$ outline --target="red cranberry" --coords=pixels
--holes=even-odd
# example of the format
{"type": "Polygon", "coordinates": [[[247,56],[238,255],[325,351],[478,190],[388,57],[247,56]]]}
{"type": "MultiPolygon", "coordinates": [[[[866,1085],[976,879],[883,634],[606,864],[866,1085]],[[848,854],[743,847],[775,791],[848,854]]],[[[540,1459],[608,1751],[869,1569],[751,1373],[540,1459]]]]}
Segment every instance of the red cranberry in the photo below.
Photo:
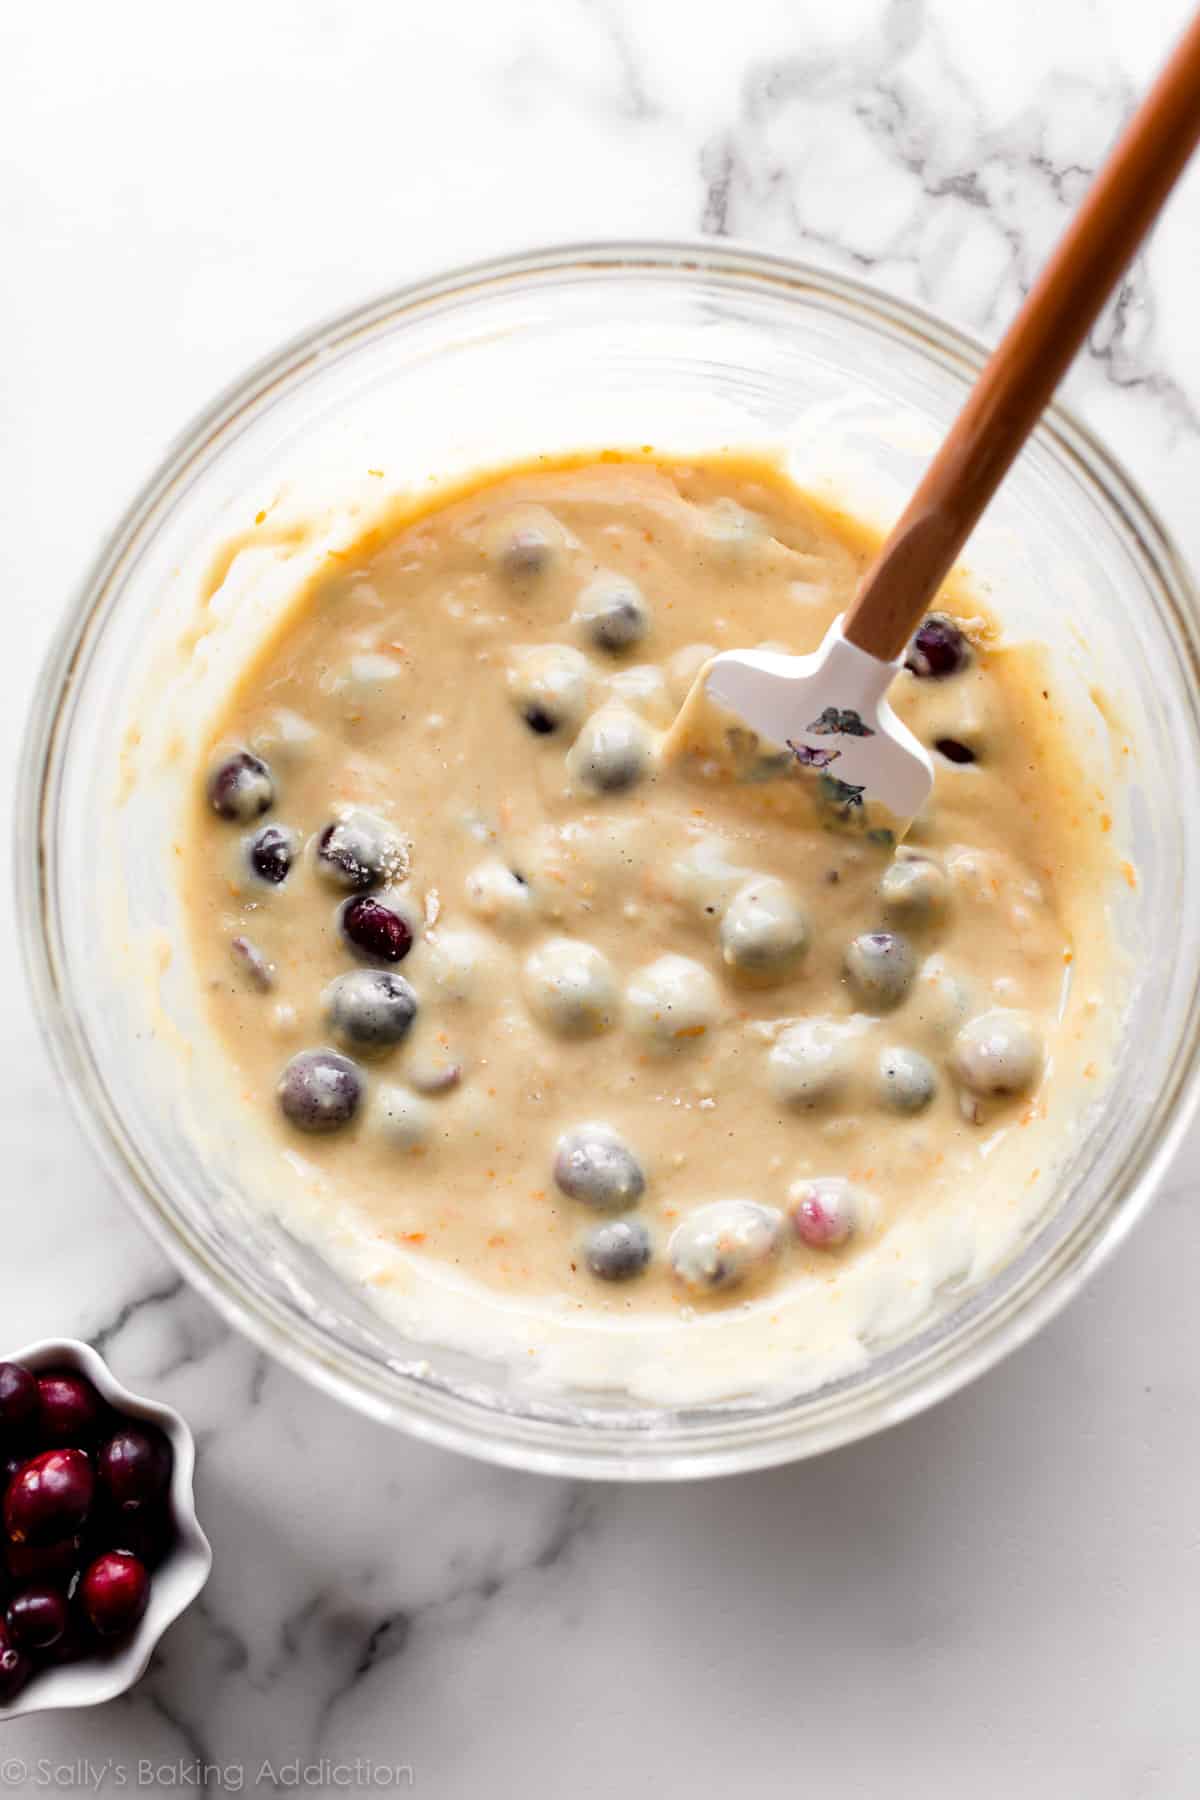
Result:
{"type": "Polygon", "coordinates": [[[160,1507],[147,1507],[133,1513],[124,1513],[117,1519],[111,1521],[108,1536],[111,1547],[131,1551],[151,1572],[159,1567],[173,1546],[175,1539],[174,1527],[168,1510],[160,1507]]]}
{"type": "Polygon", "coordinates": [[[42,1453],[23,1466],[10,1484],[4,1498],[4,1522],[9,1536],[15,1544],[52,1545],[79,1531],[88,1516],[94,1493],[94,1476],[87,1456],[79,1449],[57,1449],[42,1453]]]}
{"type": "Polygon", "coordinates": [[[941,679],[958,673],[965,667],[969,657],[969,648],[966,638],[956,623],[945,614],[931,613],[923,621],[909,645],[905,663],[906,668],[919,678],[941,679]]]}
{"type": "Polygon", "coordinates": [[[101,1648],[90,1625],[77,1600],[69,1604],[66,1628],[62,1637],[49,1650],[42,1653],[43,1660],[53,1666],[61,1666],[77,1662],[96,1653],[101,1648]]]}
{"type": "Polygon", "coordinates": [[[6,1452],[0,1456],[0,1499],[12,1479],[29,1458],[28,1452],[23,1453],[15,1452],[6,1452]]]}
{"type": "Polygon", "coordinates": [[[81,1539],[77,1536],[72,1536],[55,1543],[43,1546],[8,1542],[4,1551],[7,1568],[14,1582],[22,1585],[67,1582],[78,1573],[81,1560],[81,1539]]]}
{"type": "Polygon", "coordinates": [[[33,1663],[11,1639],[6,1626],[0,1622],[0,1704],[8,1704],[15,1700],[30,1679],[34,1671],[33,1663]]]}
{"type": "Polygon", "coordinates": [[[76,1590],[68,1603],[67,1625],[63,1635],[54,1646],[41,1654],[41,1660],[49,1666],[61,1666],[78,1662],[88,1657],[103,1653],[104,1649],[84,1612],[76,1590]]]}
{"type": "Polygon", "coordinates": [[[128,1550],[115,1550],[102,1553],[84,1573],[80,1589],[80,1596],[85,1613],[98,1634],[108,1638],[124,1636],[134,1629],[146,1611],[150,1593],[150,1582],[144,1564],[128,1550]]]}
{"type": "Polygon", "coordinates": [[[7,1431],[19,1431],[31,1424],[38,1409],[38,1386],[35,1376],[22,1366],[14,1363],[0,1363],[0,1429],[7,1431]]]}
{"type": "Polygon", "coordinates": [[[63,1592],[49,1587],[34,1587],[21,1590],[10,1600],[5,1617],[10,1638],[19,1648],[29,1651],[44,1651],[59,1642],[65,1634],[68,1623],[68,1604],[63,1592]]]}
{"type": "Polygon", "coordinates": [[[78,1445],[91,1437],[102,1417],[102,1401],[90,1382],[83,1377],[70,1372],[54,1372],[40,1377],[38,1381],[39,1399],[38,1434],[44,1442],[52,1444],[78,1445]]]}
{"type": "Polygon", "coordinates": [[[349,901],[343,909],[341,919],[343,932],[354,947],[367,956],[391,963],[399,962],[409,953],[413,940],[411,928],[400,915],[371,896],[361,896],[349,901]]]}
{"type": "Polygon", "coordinates": [[[100,1484],[113,1504],[122,1514],[138,1512],[160,1500],[169,1482],[172,1468],[172,1453],[168,1441],[155,1426],[130,1424],[123,1427],[100,1447],[97,1457],[97,1471],[100,1484]]]}
{"type": "Polygon", "coordinates": [[[233,821],[247,822],[267,811],[274,802],[274,784],[268,767],[261,759],[244,750],[233,754],[217,765],[210,775],[208,786],[208,798],[213,810],[222,818],[233,821]]]}

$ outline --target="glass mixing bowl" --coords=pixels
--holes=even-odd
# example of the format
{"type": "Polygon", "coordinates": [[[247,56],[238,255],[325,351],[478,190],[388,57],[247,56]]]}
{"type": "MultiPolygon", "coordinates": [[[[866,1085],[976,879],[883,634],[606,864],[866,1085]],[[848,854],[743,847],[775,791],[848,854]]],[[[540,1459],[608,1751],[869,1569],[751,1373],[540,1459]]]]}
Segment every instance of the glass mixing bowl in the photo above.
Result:
{"type": "Polygon", "coordinates": [[[314,563],[358,532],[384,494],[544,450],[652,445],[665,451],[770,446],[783,450],[797,477],[884,524],[897,513],[981,365],[981,347],[928,315],[845,279],[724,243],[577,246],[479,266],[393,294],[313,332],[252,372],[185,433],[114,533],[69,610],[42,676],[26,742],[16,849],[21,907],[32,989],[63,1080],[106,1167],[168,1253],[227,1317],[301,1374],[370,1415],[451,1447],[536,1470],[646,1479],[718,1474],[812,1454],[898,1421],[962,1385],[1029,1336],[1071,1296],[1145,1208],[1195,1101],[1200,934],[1194,924],[1200,838],[1159,772],[1199,763],[1197,595],[1155,515],[1107,452],[1060,408],[1050,412],[972,541],[966,563],[1013,631],[1045,639],[1093,756],[1106,762],[1119,735],[1133,744],[1116,825],[1139,876],[1114,902],[1115,928],[1135,968],[1107,1092],[1063,1155],[1050,1207],[1007,1266],[976,1290],[944,1291],[921,1330],[877,1349],[862,1370],[816,1391],[680,1409],[653,1409],[619,1394],[532,1394],[510,1368],[399,1336],[368,1302],[241,1190],[205,1113],[204,1040],[188,985],[171,870],[173,838],[204,726],[231,676],[314,563]],[[1098,730],[1097,684],[1119,711],[1120,732],[1098,730]]]}

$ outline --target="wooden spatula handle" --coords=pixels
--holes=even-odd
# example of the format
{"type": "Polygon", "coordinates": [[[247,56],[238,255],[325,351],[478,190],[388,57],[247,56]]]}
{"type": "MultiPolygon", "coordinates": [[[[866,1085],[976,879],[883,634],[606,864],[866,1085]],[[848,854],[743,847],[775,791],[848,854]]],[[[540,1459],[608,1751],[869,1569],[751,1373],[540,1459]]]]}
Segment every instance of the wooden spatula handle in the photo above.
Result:
{"type": "Polygon", "coordinates": [[[865,576],[844,623],[846,638],[886,662],[899,655],[984,509],[1044,409],[1120,275],[1155,218],[1200,137],[1200,15],[1193,22],[1096,177],[1081,206],[1002,341],[985,366],[936,458],[865,576]]]}

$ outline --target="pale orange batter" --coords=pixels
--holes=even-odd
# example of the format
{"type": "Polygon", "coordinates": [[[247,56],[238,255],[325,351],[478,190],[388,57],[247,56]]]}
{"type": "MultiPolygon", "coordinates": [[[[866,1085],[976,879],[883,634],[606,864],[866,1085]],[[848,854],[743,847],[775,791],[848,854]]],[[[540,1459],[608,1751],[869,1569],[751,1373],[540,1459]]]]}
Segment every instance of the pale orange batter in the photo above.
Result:
{"type": "Polygon", "coordinates": [[[1007,646],[964,586],[943,598],[962,628],[960,667],[899,676],[890,698],[937,763],[934,799],[899,852],[851,830],[796,828],[771,784],[706,786],[659,765],[659,742],[709,652],[761,644],[808,651],[847,602],[873,544],[870,533],[794,490],[770,462],[726,456],[682,465],[616,457],[522,469],[397,516],[329,564],[237,687],[213,737],[185,850],[193,947],[243,1103],[288,1158],[280,1195],[301,1166],[337,1224],[512,1296],[565,1296],[568,1306],[619,1314],[730,1306],[821,1280],[986,1189],[1000,1210],[1039,1173],[1020,1127],[1085,1077],[1110,955],[1103,894],[1110,866],[1104,799],[1082,779],[1037,647],[1007,646]]]}

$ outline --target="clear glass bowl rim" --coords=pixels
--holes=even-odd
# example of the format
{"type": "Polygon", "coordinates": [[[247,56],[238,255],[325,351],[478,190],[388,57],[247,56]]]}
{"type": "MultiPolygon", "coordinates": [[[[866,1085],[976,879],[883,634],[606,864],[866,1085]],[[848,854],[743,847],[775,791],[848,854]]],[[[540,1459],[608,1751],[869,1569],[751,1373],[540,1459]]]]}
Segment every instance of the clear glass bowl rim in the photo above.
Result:
{"type": "MultiPolygon", "coordinates": [[[[958,1390],[1026,1341],[1077,1293],[1145,1211],[1195,1109],[1200,1088],[1200,991],[1192,993],[1167,1081],[1108,1189],[1022,1282],[988,1301],[996,1282],[983,1287],[953,1336],[915,1355],[884,1380],[798,1401],[795,1417],[785,1407],[725,1420],[715,1408],[686,1438],[660,1443],[653,1432],[566,1423],[556,1409],[513,1412],[389,1369],[332,1340],[303,1315],[250,1290],[196,1238],[142,1160],[98,1073],[69,989],[58,904],[57,818],[71,716],[89,664],[124,579],[174,504],[220,456],[223,443],[331,349],[341,353],[412,314],[543,281],[598,280],[607,274],[712,281],[810,297],[898,339],[969,384],[989,354],[984,344],[915,304],[893,298],[855,279],[730,240],[685,239],[570,243],[470,264],[402,287],[316,325],[237,379],[181,433],[104,543],[62,618],[42,664],[25,733],[14,812],[17,913],[26,971],[43,1036],[86,1135],[118,1189],[171,1260],[228,1321],[304,1379],[363,1413],[434,1443],[498,1463],[553,1474],[618,1479],[679,1479],[734,1473],[818,1454],[900,1422],[958,1390]]],[[[1187,566],[1144,495],[1100,441],[1057,403],[1048,409],[1038,432],[1116,517],[1152,572],[1187,665],[1192,719],[1200,732],[1200,603],[1187,566]]]]}

